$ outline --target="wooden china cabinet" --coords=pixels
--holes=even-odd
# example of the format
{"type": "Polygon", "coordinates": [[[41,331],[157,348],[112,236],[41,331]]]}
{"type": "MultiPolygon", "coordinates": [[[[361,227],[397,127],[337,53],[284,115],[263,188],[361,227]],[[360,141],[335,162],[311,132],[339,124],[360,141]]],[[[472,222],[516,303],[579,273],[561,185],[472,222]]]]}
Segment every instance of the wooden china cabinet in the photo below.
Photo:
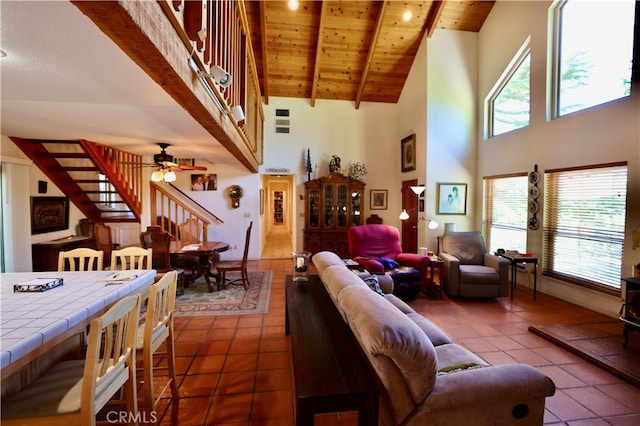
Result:
{"type": "Polygon", "coordinates": [[[304,250],[313,253],[321,251],[333,251],[343,258],[349,258],[347,235],[347,229],[352,226],[357,226],[363,224],[364,210],[364,183],[338,173],[332,173],[327,176],[312,180],[305,183],[306,203],[304,237],[304,250]]]}

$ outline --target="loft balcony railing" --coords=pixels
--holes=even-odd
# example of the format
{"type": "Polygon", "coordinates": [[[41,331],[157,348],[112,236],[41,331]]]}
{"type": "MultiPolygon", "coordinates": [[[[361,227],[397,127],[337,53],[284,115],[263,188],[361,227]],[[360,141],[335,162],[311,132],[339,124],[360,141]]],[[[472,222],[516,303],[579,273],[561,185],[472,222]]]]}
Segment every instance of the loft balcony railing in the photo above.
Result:
{"type": "Polygon", "coordinates": [[[233,0],[188,0],[158,0],[185,45],[191,52],[192,66],[204,75],[209,74],[214,66],[220,67],[232,75],[233,83],[226,87],[221,87],[210,77],[202,77],[203,83],[220,109],[235,125],[237,129],[243,136],[247,148],[256,155],[256,160],[262,164],[263,113],[256,65],[252,53],[244,2],[233,0]],[[240,106],[246,118],[238,121],[231,113],[231,107],[240,106]]]}

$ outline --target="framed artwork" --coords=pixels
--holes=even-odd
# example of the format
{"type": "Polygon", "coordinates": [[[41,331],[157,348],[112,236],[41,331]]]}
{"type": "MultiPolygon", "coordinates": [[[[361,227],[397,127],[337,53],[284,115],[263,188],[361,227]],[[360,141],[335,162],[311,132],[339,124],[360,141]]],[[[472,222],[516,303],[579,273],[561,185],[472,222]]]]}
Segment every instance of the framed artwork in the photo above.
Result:
{"type": "Polygon", "coordinates": [[[67,197],[31,197],[31,231],[32,235],[68,229],[69,227],[69,201],[67,197]]]}
{"type": "Polygon", "coordinates": [[[373,190],[373,188],[370,192],[370,210],[386,210],[387,206],[388,190],[373,190]]]}
{"type": "Polygon", "coordinates": [[[403,172],[412,171],[416,169],[416,138],[415,133],[409,136],[402,139],[401,144],[401,164],[402,166],[401,171],[403,172]]]}
{"type": "Polygon", "coordinates": [[[217,174],[191,174],[191,191],[204,191],[217,190],[217,174]]]}
{"type": "Polygon", "coordinates": [[[260,189],[260,193],[259,191],[260,197],[260,215],[263,215],[264,213],[265,208],[264,189],[260,189]]]}
{"type": "Polygon", "coordinates": [[[195,159],[191,158],[176,158],[175,160],[176,164],[180,165],[189,166],[195,166],[195,159]]]}
{"type": "Polygon", "coordinates": [[[467,184],[463,183],[438,183],[437,196],[437,214],[466,215],[467,184]]]}

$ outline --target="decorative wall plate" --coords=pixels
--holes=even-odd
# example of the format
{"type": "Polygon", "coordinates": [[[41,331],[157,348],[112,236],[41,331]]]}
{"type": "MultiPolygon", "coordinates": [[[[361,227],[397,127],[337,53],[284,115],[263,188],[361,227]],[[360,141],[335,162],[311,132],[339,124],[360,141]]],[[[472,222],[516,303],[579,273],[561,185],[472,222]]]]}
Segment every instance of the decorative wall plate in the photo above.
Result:
{"type": "Polygon", "coordinates": [[[533,217],[528,220],[528,228],[532,230],[537,230],[539,227],[539,222],[537,218],[535,217],[533,217]]]}
{"type": "Polygon", "coordinates": [[[533,215],[539,211],[539,205],[537,201],[533,200],[529,202],[528,206],[529,214],[533,215]]]}
{"type": "Polygon", "coordinates": [[[535,199],[537,199],[539,196],[539,188],[535,186],[531,186],[529,189],[529,197],[535,199]]]}
{"type": "Polygon", "coordinates": [[[535,185],[539,182],[540,176],[538,172],[537,171],[533,171],[529,173],[529,182],[534,185],[535,185]]]}

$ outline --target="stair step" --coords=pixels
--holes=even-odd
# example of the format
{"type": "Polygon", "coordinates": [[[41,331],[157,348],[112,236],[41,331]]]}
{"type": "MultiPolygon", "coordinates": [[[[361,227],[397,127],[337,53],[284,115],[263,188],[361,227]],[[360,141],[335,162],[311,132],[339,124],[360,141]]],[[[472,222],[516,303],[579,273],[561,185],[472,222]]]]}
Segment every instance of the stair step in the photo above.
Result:
{"type": "Polygon", "coordinates": [[[61,152],[49,152],[50,156],[57,158],[78,159],[89,159],[89,157],[86,153],[82,152],[81,153],[61,152]]]}
{"type": "Polygon", "coordinates": [[[83,171],[93,171],[98,172],[99,170],[97,167],[93,166],[70,166],[68,167],[63,167],[63,171],[64,170],[68,172],[83,171]]]}

